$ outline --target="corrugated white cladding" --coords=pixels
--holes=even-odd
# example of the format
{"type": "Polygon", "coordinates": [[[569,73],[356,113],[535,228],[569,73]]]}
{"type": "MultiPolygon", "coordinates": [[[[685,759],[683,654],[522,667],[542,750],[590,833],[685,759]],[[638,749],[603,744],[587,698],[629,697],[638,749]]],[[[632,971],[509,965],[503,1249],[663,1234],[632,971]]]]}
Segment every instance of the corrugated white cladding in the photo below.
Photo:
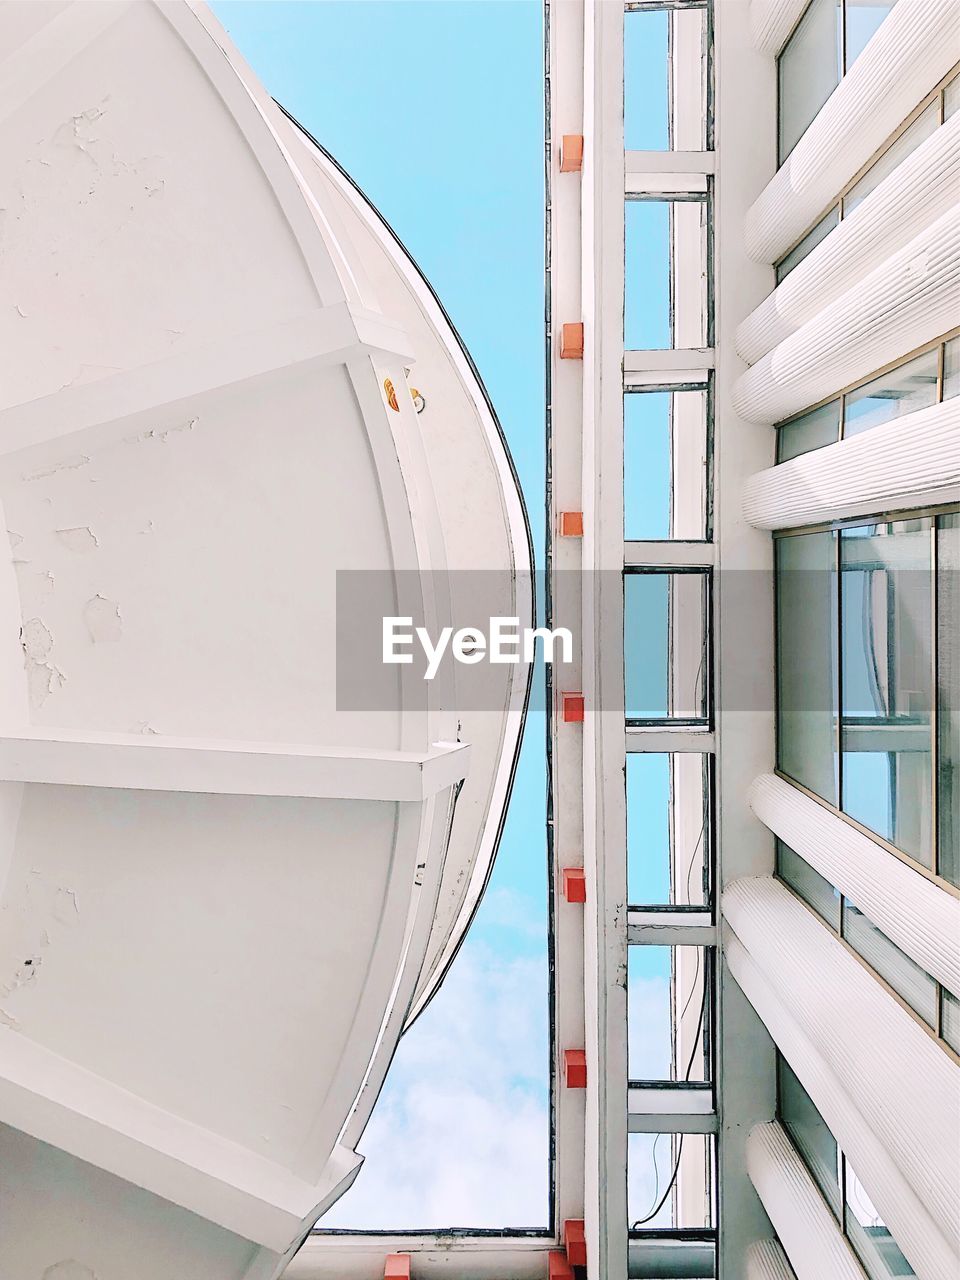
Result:
{"type": "Polygon", "coordinates": [[[951,329],[956,324],[960,258],[960,204],[954,207],[770,351],[737,380],[733,398],[736,411],[751,422],[778,422],[854,383],[951,329]]]}
{"type": "Polygon", "coordinates": [[[746,519],[755,526],[768,529],[791,528],[854,516],[948,503],[960,500],[960,397],[956,397],[761,471],[750,477],[744,488],[743,508],[746,519]]]}
{"type": "Polygon", "coordinates": [[[786,278],[737,328],[736,343],[739,354],[749,363],[753,363],[830,304],[956,204],[960,177],[960,112],[931,135],[862,201],[786,278]]]}
{"type": "Polygon", "coordinates": [[[753,1243],[746,1252],[746,1280],[796,1280],[796,1276],[780,1244],[773,1240],[761,1240],[753,1243]]]}
{"type": "MultiPolygon", "coordinates": [[[[724,917],[788,1009],[798,1028],[822,1055],[826,1065],[849,1092],[858,1109],[955,1251],[960,1240],[960,1068],[908,1013],[801,902],[780,882],[768,876],[735,880],[723,894],[724,917]]],[[[859,1173],[871,1191],[865,1173],[859,1173]]]]}
{"type": "Polygon", "coordinates": [[[750,209],[746,221],[747,250],[758,261],[774,263],[798,240],[924,97],[942,80],[956,62],[960,21],[957,0],[898,0],[847,74],[824,105],[795,148],[750,209]]]}
{"type": "Polygon", "coordinates": [[[749,13],[751,34],[755,45],[760,51],[776,56],[780,51],[791,32],[807,6],[810,0],[751,0],[749,13]]]}
{"type": "MultiPolygon", "coordinates": [[[[920,1280],[940,1280],[955,1273],[959,1259],[954,1229],[946,1233],[934,1219],[932,1208],[908,1181],[900,1160],[884,1145],[890,1126],[878,1123],[862,1104],[864,1097],[877,1098],[876,1068],[871,1064],[854,1075],[839,1075],[827,1059],[824,1034],[810,1038],[795,1006],[793,991],[785,988],[781,965],[776,973],[767,958],[756,960],[729,926],[724,929],[726,959],[733,975],[818,1108],[824,1120],[851,1161],[872,1200],[920,1280]]],[[[845,973],[833,973],[829,982],[818,991],[821,1005],[836,1001],[848,1023],[847,1038],[867,1041],[880,1068],[889,1049],[877,1050],[874,1018],[846,994],[845,973]]],[[[921,1106],[936,1111],[942,1095],[938,1082],[924,1078],[925,1062],[916,1062],[914,1077],[898,1099],[885,1104],[895,1112],[917,1106],[909,1101],[922,1090],[921,1106]]],[[[781,944],[785,929],[793,930],[793,922],[764,922],[770,951],[781,944]]],[[[792,948],[788,962],[796,979],[811,987],[806,952],[799,961],[792,948]]],[[[795,911],[803,913],[829,943],[829,933],[794,899],[795,911]]],[[[928,1047],[946,1061],[946,1056],[914,1025],[928,1047]]],[[[847,963],[868,978],[861,966],[844,952],[847,963]]],[[[881,992],[888,1005],[908,1018],[890,997],[881,992]]],[[[829,1275],[833,1272],[816,1272],[816,1280],[829,1275]]]]}
{"type": "Polygon", "coordinates": [[[755,1126],[746,1142],[747,1164],[749,1174],[793,1268],[793,1273],[782,1255],[766,1261],[764,1268],[752,1267],[748,1274],[771,1280],[795,1273],[798,1280],[864,1280],[864,1274],[836,1220],[787,1134],[778,1122],[755,1126]]]}

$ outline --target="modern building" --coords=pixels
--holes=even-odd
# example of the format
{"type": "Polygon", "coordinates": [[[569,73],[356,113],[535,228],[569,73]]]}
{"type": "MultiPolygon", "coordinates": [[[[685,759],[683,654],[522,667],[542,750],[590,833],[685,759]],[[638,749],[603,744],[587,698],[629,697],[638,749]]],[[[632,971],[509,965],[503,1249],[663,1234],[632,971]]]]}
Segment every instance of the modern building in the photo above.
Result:
{"type": "Polygon", "coordinates": [[[0,495],[13,549],[4,584],[4,875],[0,889],[0,1274],[13,1280],[372,1280],[409,1275],[416,1280],[953,1280],[960,1267],[960,0],[546,0],[548,622],[576,636],[574,662],[548,676],[552,909],[552,1218],[547,1232],[395,1235],[310,1231],[358,1171],[356,1148],[401,1031],[430,998],[469,926],[496,848],[524,714],[527,680],[507,667],[492,703],[457,672],[426,694],[413,676],[333,688],[335,615],[391,607],[431,623],[474,621],[469,570],[494,570],[491,609],[531,616],[529,536],[510,460],[472,365],[427,285],[367,202],[318,146],[265,95],[224,33],[201,6],[148,1],[0,6],[1,331],[8,369],[0,418],[0,495]],[[333,572],[348,570],[374,594],[336,595],[333,572]],[[278,983],[292,954],[314,983],[278,983]]]}

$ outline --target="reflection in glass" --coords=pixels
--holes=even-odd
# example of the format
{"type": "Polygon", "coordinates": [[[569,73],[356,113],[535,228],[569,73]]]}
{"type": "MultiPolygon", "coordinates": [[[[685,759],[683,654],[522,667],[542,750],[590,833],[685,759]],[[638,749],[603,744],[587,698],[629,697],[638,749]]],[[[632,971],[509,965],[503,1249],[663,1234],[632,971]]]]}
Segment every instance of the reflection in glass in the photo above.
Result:
{"type": "Polygon", "coordinates": [[[847,898],[843,900],[843,936],[850,945],[901,997],[921,1017],[932,1027],[936,1028],[938,991],[936,981],[920,967],[856,908],[847,898]]]}
{"type": "Polygon", "coordinates": [[[844,1227],[851,1244],[871,1280],[888,1280],[892,1277],[914,1277],[915,1273],[900,1250],[856,1174],[850,1165],[849,1159],[845,1159],[845,1200],[844,1227]]]}
{"type": "Polygon", "coordinates": [[[843,211],[845,218],[939,126],[939,102],[933,101],[878,158],[846,194],[843,198],[843,211]]]}
{"type": "Polygon", "coordinates": [[[937,540],[938,739],[938,793],[939,847],[938,872],[954,885],[960,886],[960,515],[949,514],[939,517],[937,540]]]}
{"type": "Polygon", "coordinates": [[[707,500],[707,451],[706,447],[707,397],[706,389],[672,392],[631,392],[624,396],[624,533],[627,540],[702,539],[706,536],[707,500]]]}
{"type": "Polygon", "coordinates": [[[854,62],[896,2],[895,0],[845,0],[845,56],[846,70],[849,71],[854,62]]]}
{"type": "Polygon", "coordinates": [[[932,789],[932,660],[931,520],[920,520],[844,529],[841,534],[842,719],[841,738],[843,761],[842,807],[850,816],[929,867],[934,863],[930,820],[932,789]]]}
{"type": "Polygon", "coordinates": [[[960,1053],[960,1001],[945,989],[941,988],[941,1036],[956,1052],[960,1053]]]}
{"type": "Polygon", "coordinates": [[[829,926],[839,933],[840,927],[841,898],[835,887],[785,843],[776,839],[777,873],[829,926]]]}
{"type": "Polygon", "coordinates": [[[839,223],[839,206],[836,206],[827,213],[780,262],[776,267],[776,283],[781,283],[791,271],[813,251],[817,246],[839,223]]]}
{"type": "Polygon", "coordinates": [[[945,87],[943,93],[943,118],[945,122],[953,116],[960,106],[960,75],[949,82],[945,87]]]}
{"type": "Polygon", "coordinates": [[[636,752],[627,754],[626,776],[628,901],[635,906],[666,905],[704,906],[708,899],[706,851],[709,847],[709,757],[696,753],[675,754],[636,752]]]}
{"type": "Polygon", "coordinates": [[[778,61],[779,113],[779,162],[784,161],[839,82],[842,74],[841,59],[841,0],[812,0],[783,50],[778,61]]]}
{"type": "Polygon", "coordinates": [[[938,402],[939,349],[933,349],[886,373],[845,396],[843,432],[844,438],[873,428],[938,402]]]}
{"type": "Polygon", "coordinates": [[[704,720],[708,714],[707,621],[708,574],[701,572],[650,571],[627,571],[624,576],[624,607],[625,703],[627,720],[641,721],[673,719],[704,720]]]}
{"type": "Polygon", "coordinates": [[[628,999],[628,1071],[631,1081],[654,1082],[702,1082],[708,1078],[706,1051],[709,1040],[709,1009],[706,994],[709,990],[704,948],[692,946],[675,947],[641,944],[628,947],[627,995],[628,999]]]}
{"type": "Polygon", "coordinates": [[[777,432],[777,462],[781,463],[814,450],[836,442],[840,437],[840,411],[841,401],[837,399],[780,426],[777,432]]]}
{"type": "Polygon", "coordinates": [[[785,1058],[778,1051],[777,1058],[778,1082],[778,1115],[830,1207],[839,1219],[841,1206],[840,1195],[840,1155],[836,1140],[785,1058]]]}
{"type": "Polygon", "coordinates": [[[944,344],[943,381],[942,397],[944,401],[957,396],[960,391],[960,337],[955,337],[944,344]]]}
{"type": "Polygon", "coordinates": [[[696,1134],[644,1134],[628,1135],[627,1177],[628,1220],[632,1229],[644,1231],[660,1229],[703,1229],[713,1225],[714,1147],[712,1136],[696,1134]]]}
{"type": "Polygon", "coordinates": [[[776,543],[777,633],[778,765],[785,774],[834,805],[838,802],[836,745],[837,719],[837,673],[836,534],[831,531],[779,538],[776,543]]]}

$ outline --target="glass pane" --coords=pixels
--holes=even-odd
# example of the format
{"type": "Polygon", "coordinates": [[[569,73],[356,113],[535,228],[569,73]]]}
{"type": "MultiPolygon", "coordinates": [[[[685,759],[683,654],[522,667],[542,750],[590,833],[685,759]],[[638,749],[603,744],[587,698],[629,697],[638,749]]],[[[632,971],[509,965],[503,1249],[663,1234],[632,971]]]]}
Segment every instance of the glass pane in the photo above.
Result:
{"type": "Polygon", "coordinates": [[[702,1082],[708,1079],[707,1048],[709,1041],[709,984],[704,948],[691,946],[674,947],[642,944],[628,947],[628,1071],[630,1080],[641,1082],[702,1082]]]}
{"type": "Polygon", "coordinates": [[[627,150],[668,150],[670,145],[669,90],[668,11],[628,11],[624,16],[624,145],[627,150]]]}
{"type": "Polygon", "coordinates": [[[882,375],[845,396],[843,432],[845,437],[857,434],[938,402],[938,383],[939,350],[934,349],[882,375]]]}
{"type": "Polygon", "coordinates": [[[624,533],[627,540],[702,539],[706,536],[707,502],[707,393],[705,389],[675,392],[637,392],[624,395],[624,533]]]}
{"type": "Polygon", "coordinates": [[[944,344],[944,352],[943,381],[942,400],[946,400],[955,397],[960,391],[960,337],[955,337],[944,344]]]}
{"type": "Polygon", "coordinates": [[[682,10],[627,11],[624,18],[624,136],[626,150],[702,150],[705,144],[706,98],[706,11],[702,7],[682,10]]]}
{"type": "Polygon", "coordinates": [[[944,121],[950,119],[960,106],[960,77],[956,77],[945,86],[943,93],[943,115],[944,121]]]}
{"type": "Polygon", "coordinates": [[[914,1277],[915,1273],[900,1250],[847,1159],[845,1163],[845,1230],[852,1246],[871,1280],[887,1280],[891,1277],[914,1277]]]}
{"type": "Polygon", "coordinates": [[[893,7],[896,0],[846,0],[845,6],[846,16],[846,38],[845,42],[846,70],[849,71],[853,63],[863,50],[869,40],[893,7]]]}
{"type": "Polygon", "coordinates": [[[938,762],[939,874],[960,887],[960,515],[951,514],[939,517],[937,539],[938,720],[939,754],[938,762]]]}
{"type": "Polygon", "coordinates": [[[781,840],[776,839],[777,873],[799,896],[813,908],[829,926],[839,933],[840,923],[841,898],[836,888],[807,862],[781,840]]]}
{"type": "Polygon", "coordinates": [[[625,296],[624,345],[627,350],[664,349],[672,347],[670,267],[670,203],[665,201],[631,200],[625,204],[625,296]]]}
{"type": "Polygon", "coordinates": [[[843,198],[844,216],[848,216],[888,175],[939,126],[939,105],[935,100],[917,118],[878,158],[843,198]]]}
{"type": "Polygon", "coordinates": [[[707,717],[708,685],[706,634],[708,575],[698,572],[627,572],[624,577],[624,609],[625,699],[627,720],[702,720],[707,717]]]}
{"type": "Polygon", "coordinates": [[[803,17],[788,41],[778,61],[779,113],[779,160],[783,162],[841,79],[841,0],[812,0],[803,17]]]}
{"type": "Polygon", "coordinates": [[[960,1001],[945,989],[941,989],[941,1036],[956,1052],[960,1053],[960,1001]]]}
{"type": "Polygon", "coordinates": [[[706,905],[708,898],[706,851],[709,847],[709,757],[696,753],[628,753],[626,763],[628,899],[632,905],[706,905]]]}
{"type": "Polygon", "coordinates": [[[857,909],[847,898],[843,901],[843,936],[863,958],[901,997],[917,1013],[932,1027],[936,1027],[938,991],[936,981],[921,968],[857,909]]]}
{"type": "Polygon", "coordinates": [[[704,200],[677,201],[670,205],[671,221],[671,281],[674,318],[673,346],[683,349],[703,348],[707,342],[707,231],[708,209],[704,200]]]}
{"type": "Polygon", "coordinates": [[[682,1229],[704,1229],[713,1225],[714,1149],[712,1137],[706,1135],[630,1134],[628,1138],[627,1174],[628,1216],[631,1230],[682,1229]]]}
{"type": "Polygon", "coordinates": [[[781,261],[776,268],[776,279],[777,285],[818,246],[817,245],[839,224],[839,205],[828,212],[781,261]]]}
{"type": "Polygon", "coordinates": [[[835,1139],[786,1059],[778,1051],[777,1056],[778,1084],[778,1115],[830,1207],[840,1219],[840,1187],[839,1166],[840,1154],[835,1139]]]}
{"type": "Polygon", "coordinates": [[[779,427],[777,433],[778,464],[793,458],[838,441],[840,437],[840,399],[811,411],[779,427]]]}
{"type": "Polygon", "coordinates": [[[842,700],[842,805],[848,814],[930,868],[933,864],[931,727],[932,691],[932,523],[928,518],[911,521],[846,529],[841,532],[842,700]]]}
{"type": "Polygon", "coordinates": [[[836,537],[833,531],[779,538],[776,542],[777,587],[777,621],[778,759],[780,770],[832,804],[837,804],[836,757],[837,660],[836,537]]]}

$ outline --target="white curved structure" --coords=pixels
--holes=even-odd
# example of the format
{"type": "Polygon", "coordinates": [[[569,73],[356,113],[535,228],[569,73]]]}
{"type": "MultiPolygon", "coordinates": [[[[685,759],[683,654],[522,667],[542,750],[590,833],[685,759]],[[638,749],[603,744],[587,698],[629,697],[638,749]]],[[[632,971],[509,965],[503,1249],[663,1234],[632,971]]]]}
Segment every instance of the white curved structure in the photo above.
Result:
{"type": "Polygon", "coordinates": [[[960,994],[960,900],[901,862],[864,833],[838,817],[784,779],[770,773],[757,779],[750,790],[750,806],[761,821],[855,904],[888,937],[927,972],[955,994],[960,994]]]}
{"type": "Polygon", "coordinates": [[[744,487],[743,504],[745,518],[758,528],[783,529],[887,510],[899,510],[956,502],[960,496],[960,398],[955,397],[908,414],[883,425],[804,454],[750,476],[744,487]]]}
{"type": "Polygon", "coordinates": [[[0,497],[12,549],[0,572],[0,800],[0,1194],[29,1196],[30,1207],[0,1238],[3,1275],[130,1274],[140,1280],[270,1280],[360,1167],[355,1150],[403,1026],[432,993],[463,936],[490,870],[511,781],[528,690],[525,668],[503,665],[478,688],[459,667],[427,685],[412,667],[349,667],[336,619],[350,613],[348,569],[368,575],[375,614],[408,615],[431,630],[477,622],[467,570],[491,569],[490,612],[530,619],[530,552],[522,505],[506,448],[472,366],[427,285],[363,199],[262,91],[217,23],[199,5],[135,2],[0,7],[0,202],[8,211],[0,327],[8,371],[0,414],[0,497]],[[426,403],[417,413],[406,372],[426,403]]]}
{"type": "Polygon", "coordinates": [[[778,54],[806,7],[806,0],[750,0],[749,9],[750,29],[754,45],[761,52],[772,55],[778,54]]]}
{"type": "Polygon", "coordinates": [[[734,391],[734,402],[741,415],[753,422],[778,422],[827,397],[949,330],[956,319],[960,276],[960,209],[956,205],[853,287],[819,311],[797,331],[783,340],[740,377],[734,391]]]}
{"type": "Polygon", "coordinates": [[[858,1170],[899,1244],[922,1277],[950,1274],[943,1261],[955,1267],[960,1254],[955,1208],[960,1169],[960,1071],[905,1010],[890,999],[871,976],[790,891],[772,878],[752,878],[735,881],[723,894],[723,915],[748,958],[745,969],[728,950],[731,969],[858,1170]],[[880,1148],[885,1154],[885,1175],[867,1169],[880,1148]],[[812,1087],[804,1075],[817,1069],[817,1083],[812,1087]],[[914,1087],[920,1071],[925,1082],[923,1091],[914,1087]],[[782,1007],[778,1015],[769,1008],[771,998],[782,1007]]]}
{"type": "Polygon", "coordinates": [[[838,193],[885,142],[923,96],[949,72],[957,59],[958,13],[954,0],[898,0],[788,157],[750,208],[745,223],[748,251],[759,262],[775,263],[821,215],[838,193]]]}
{"type": "Polygon", "coordinates": [[[795,1275],[780,1245],[774,1240],[757,1240],[749,1247],[746,1254],[746,1280],[796,1280],[795,1275]]]}
{"type": "MultiPolygon", "coordinates": [[[[775,1122],[758,1126],[751,1131],[746,1144],[747,1165],[751,1178],[774,1228],[795,1262],[796,1280],[864,1280],[864,1273],[851,1249],[838,1230],[836,1221],[804,1163],[780,1124],[775,1122]]],[[[791,1274],[788,1264],[773,1254],[773,1242],[763,1242],[767,1249],[762,1267],[755,1264],[749,1275],[778,1280],[791,1274]]]]}
{"type": "Polygon", "coordinates": [[[839,297],[955,205],[960,187],[960,114],[943,124],[826,236],[736,329],[737,349],[748,363],[753,363],[839,297]]]}

